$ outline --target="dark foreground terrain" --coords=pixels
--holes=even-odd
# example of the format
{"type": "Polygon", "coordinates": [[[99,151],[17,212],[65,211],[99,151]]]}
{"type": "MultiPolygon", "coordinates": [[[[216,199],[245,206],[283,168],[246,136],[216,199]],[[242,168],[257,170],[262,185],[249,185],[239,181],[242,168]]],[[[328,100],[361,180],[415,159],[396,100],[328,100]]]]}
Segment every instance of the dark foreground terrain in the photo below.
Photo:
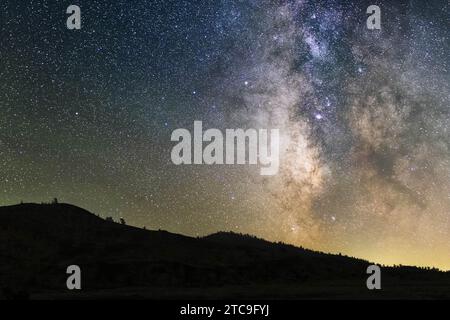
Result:
{"type": "Polygon", "coordinates": [[[199,239],[173,234],[163,231],[149,231],[107,221],[78,207],[66,204],[23,204],[0,208],[0,299],[93,299],[114,298],[189,299],[204,298],[215,299],[226,298],[241,299],[256,298],[279,299],[335,299],[348,298],[352,299],[405,298],[450,299],[450,272],[408,267],[382,267],[382,290],[370,291],[366,288],[366,269],[370,262],[343,256],[325,254],[287,245],[272,243],[256,238],[229,233],[219,233],[199,239]],[[80,265],[82,272],[82,291],[69,291],[66,287],[66,268],[70,265],[80,265]]]}

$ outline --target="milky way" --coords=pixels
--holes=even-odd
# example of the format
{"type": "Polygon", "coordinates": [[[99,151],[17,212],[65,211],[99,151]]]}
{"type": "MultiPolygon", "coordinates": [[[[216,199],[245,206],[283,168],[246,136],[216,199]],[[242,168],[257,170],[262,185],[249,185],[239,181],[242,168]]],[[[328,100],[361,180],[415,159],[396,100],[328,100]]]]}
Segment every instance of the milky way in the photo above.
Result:
{"type": "Polygon", "coordinates": [[[66,6],[42,0],[26,4],[3,2],[0,6],[0,109],[0,205],[28,201],[48,201],[54,197],[86,208],[103,216],[124,217],[128,224],[198,236],[222,230],[253,234],[261,237],[330,252],[340,252],[382,263],[424,265],[450,269],[450,201],[449,6],[445,1],[384,1],[378,4],[381,10],[381,30],[368,30],[366,24],[368,1],[232,1],[89,1],[78,1],[82,14],[82,30],[66,30],[66,6]],[[280,128],[280,172],[274,177],[261,177],[257,168],[250,166],[174,166],[170,160],[171,132],[177,128],[192,128],[194,120],[202,120],[205,128],[280,128]]]}

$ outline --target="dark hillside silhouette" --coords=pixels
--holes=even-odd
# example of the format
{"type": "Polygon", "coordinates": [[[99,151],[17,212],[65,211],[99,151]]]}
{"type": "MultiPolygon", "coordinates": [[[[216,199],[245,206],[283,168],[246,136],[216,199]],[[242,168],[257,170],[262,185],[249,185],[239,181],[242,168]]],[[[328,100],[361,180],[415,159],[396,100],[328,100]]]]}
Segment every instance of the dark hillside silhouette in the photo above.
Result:
{"type": "Polygon", "coordinates": [[[450,298],[450,273],[411,267],[382,268],[382,291],[369,291],[366,287],[366,269],[370,262],[339,255],[326,254],[279,243],[273,243],[250,236],[222,232],[202,238],[195,238],[174,234],[164,231],[150,231],[103,219],[81,208],[56,202],[49,204],[23,204],[0,208],[0,298],[108,298],[125,297],[158,298],[334,298],[450,298]],[[73,264],[80,265],[82,272],[82,290],[77,292],[66,290],[66,267],[73,264]]]}

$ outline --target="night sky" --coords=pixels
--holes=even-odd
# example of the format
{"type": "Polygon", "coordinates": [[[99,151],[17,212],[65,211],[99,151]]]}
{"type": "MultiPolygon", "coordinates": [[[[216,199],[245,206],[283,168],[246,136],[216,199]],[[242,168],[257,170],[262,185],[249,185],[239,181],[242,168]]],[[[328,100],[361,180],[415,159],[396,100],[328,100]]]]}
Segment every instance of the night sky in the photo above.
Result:
{"type": "Polygon", "coordinates": [[[387,264],[409,264],[450,269],[450,169],[449,6],[447,1],[313,1],[301,0],[139,1],[4,1],[0,5],[0,205],[48,201],[54,198],[86,208],[102,216],[123,217],[130,225],[200,236],[221,230],[245,233],[328,252],[339,252],[387,264]],[[245,165],[174,165],[171,161],[171,133],[178,128],[193,129],[194,120],[202,120],[204,128],[279,128],[281,136],[280,172],[274,176],[260,176],[258,167],[245,165]],[[73,3],[81,7],[81,30],[66,29],[66,8],[73,3]],[[381,7],[381,30],[366,29],[366,8],[373,3],[381,7]]]}

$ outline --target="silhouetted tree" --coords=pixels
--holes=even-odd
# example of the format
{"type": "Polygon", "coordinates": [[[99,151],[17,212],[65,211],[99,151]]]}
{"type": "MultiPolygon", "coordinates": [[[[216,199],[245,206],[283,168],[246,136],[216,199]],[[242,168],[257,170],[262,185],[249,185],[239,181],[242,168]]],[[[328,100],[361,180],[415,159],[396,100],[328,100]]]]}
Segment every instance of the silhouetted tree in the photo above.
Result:
{"type": "Polygon", "coordinates": [[[106,217],[105,220],[110,222],[114,222],[113,218],[109,216],[110,217],[106,217]]]}
{"type": "Polygon", "coordinates": [[[58,199],[56,198],[54,198],[52,202],[52,204],[58,204],[58,199]]]}
{"type": "Polygon", "coordinates": [[[124,219],[122,218],[120,218],[120,222],[122,225],[126,225],[126,223],[124,219]]]}

